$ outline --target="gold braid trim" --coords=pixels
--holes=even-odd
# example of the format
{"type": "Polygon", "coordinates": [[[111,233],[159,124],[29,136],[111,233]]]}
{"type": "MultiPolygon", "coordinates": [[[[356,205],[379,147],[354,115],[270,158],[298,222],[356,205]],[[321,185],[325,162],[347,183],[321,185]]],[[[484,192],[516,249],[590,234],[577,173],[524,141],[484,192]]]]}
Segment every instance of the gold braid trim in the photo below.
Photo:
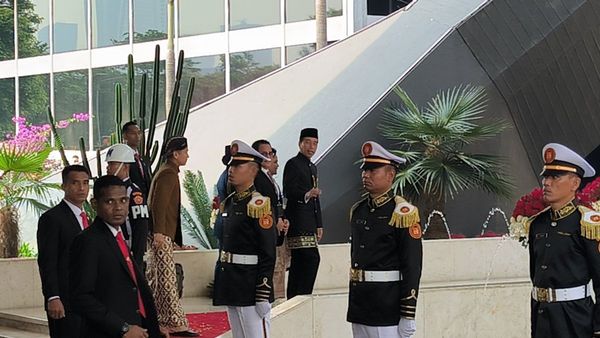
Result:
{"type": "Polygon", "coordinates": [[[263,196],[257,192],[253,192],[252,199],[248,202],[247,207],[247,212],[248,216],[257,219],[267,215],[271,215],[271,207],[270,198],[263,196]]]}
{"type": "Polygon", "coordinates": [[[581,213],[581,222],[580,220],[581,228],[581,235],[586,238],[592,240],[600,241],[600,212],[588,208],[583,206],[578,206],[578,208],[581,213]]]}
{"type": "Polygon", "coordinates": [[[396,206],[390,220],[389,225],[393,226],[397,228],[408,228],[420,222],[420,218],[418,210],[415,206],[407,202],[406,200],[399,196],[396,196],[395,199],[396,206]]]}

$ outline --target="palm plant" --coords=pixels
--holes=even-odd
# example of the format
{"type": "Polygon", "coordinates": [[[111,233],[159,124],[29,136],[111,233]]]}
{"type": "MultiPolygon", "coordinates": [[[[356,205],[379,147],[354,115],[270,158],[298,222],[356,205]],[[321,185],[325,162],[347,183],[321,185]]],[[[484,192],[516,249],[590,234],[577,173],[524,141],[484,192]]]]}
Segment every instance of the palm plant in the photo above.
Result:
{"type": "Polygon", "coordinates": [[[40,151],[33,151],[5,143],[0,145],[0,258],[17,257],[19,253],[19,207],[23,206],[37,214],[49,209],[49,205],[42,201],[48,201],[52,190],[60,188],[57,184],[43,182],[42,179],[46,173],[43,166],[50,153],[51,149],[48,145],[40,151]]]}
{"type": "MultiPolygon", "coordinates": [[[[494,155],[470,153],[463,151],[466,146],[495,137],[510,126],[503,120],[491,120],[481,123],[487,106],[487,100],[483,87],[461,86],[439,93],[428,102],[424,108],[419,108],[403,89],[397,87],[393,90],[401,102],[402,106],[391,106],[386,109],[379,127],[383,135],[388,139],[396,142],[397,148],[392,151],[408,160],[406,168],[397,174],[394,183],[394,189],[419,204],[424,215],[428,215],[434,210],[444,211],[444,207],[448,198],[454,198],[460,191],[478,189],[503,197],[510,197],[513,186],[503,167],[504,163],[502,158],[494,155]]],[[[444,238],[448,236],[439,218],[431,222],[426,238],[444,238]]]]}
{"type": "Polygon", "coordinates": [[[206,249],[217,248],[217,241],[211,226],[211,220],[212,204],[209,198],[202,174],[199,170],[196,174],[190,171],[185,171],[184,175],[183,186],[187,196],[191,204],[194,216],[185,208],[182,208],[182,225],[188,234],[199,241],[202,247],[206,249]]]}

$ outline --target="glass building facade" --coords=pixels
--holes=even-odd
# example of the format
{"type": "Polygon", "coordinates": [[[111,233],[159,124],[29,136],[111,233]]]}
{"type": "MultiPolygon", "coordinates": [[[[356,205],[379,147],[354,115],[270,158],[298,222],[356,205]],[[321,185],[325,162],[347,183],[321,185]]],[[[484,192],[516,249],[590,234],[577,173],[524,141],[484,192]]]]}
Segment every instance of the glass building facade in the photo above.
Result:
{"type": "MultiPolygon", "coordinates": [[[[78,123],[60,132],[67,149],[77,149],[80,137],[84,138],[90,150],[106,146],[115,127],[114,120],[115,83],[122,84],[124,112],[128,112],[126,55],[134,54],[137,96],[142,73],[148,73],[147,103],[149,111],[153,52],[155,44],[161,45],[161,102],[164,102],[165,65],[167,26],[167,0],[0,0],[0,134],[15,133],[14,116],[25,117],[29,122],[37,124],[46,123],[46,109],[50,106],[57,120],[66,119],[76,113],[89,113],[92,117],[89,122],[78,123]]],[[[184,49],[185,55],[181,96],[185,96],[190,77],[195,77],[196,83],[192,103],[196,106],[211,100],[312,53],[315,49],[315,9],[314,0],[176,0],[175,5],[175,53],[184,49]]],[[[327,0],[328,40],[333,41],[342,39],[353,33],[352,17],[346,14],[353,5],[353,0],[327,0]]],[[[161,104],[159,111],[159,122],[165,119],[165,108],[161,104]]],[[[139,109],[139,99],[136,95],[135,110],[139,109]]]]}

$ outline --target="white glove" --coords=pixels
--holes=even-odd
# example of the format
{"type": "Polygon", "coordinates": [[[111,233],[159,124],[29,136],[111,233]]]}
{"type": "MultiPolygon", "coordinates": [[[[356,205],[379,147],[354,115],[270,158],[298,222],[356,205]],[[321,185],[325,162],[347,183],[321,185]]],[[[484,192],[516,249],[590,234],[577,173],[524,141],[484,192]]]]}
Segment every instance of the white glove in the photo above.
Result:
{"type": "Polygon", "coordinates": [[[413,336],[413,335],[416,331],[416,323],[414,319],[410,319],[402,317],[401,318],[398,327],[398,331],[401,338],[409,338],[413,336]]]}
{"type": "Polygon", "coordinates": [[[257,313],[261,319],[266,317],[266,315],[270,313],[271,308],[271,304],[267,301],[263,301],[265,302],[259,302],[255,304],[255,309],[257,313]]]}

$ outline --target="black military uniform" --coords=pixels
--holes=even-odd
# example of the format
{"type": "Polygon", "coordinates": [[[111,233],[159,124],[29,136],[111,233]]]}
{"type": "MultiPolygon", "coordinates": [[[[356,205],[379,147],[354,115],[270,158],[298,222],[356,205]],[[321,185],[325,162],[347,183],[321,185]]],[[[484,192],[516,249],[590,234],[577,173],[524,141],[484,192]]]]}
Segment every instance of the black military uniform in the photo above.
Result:
{"type": "MultiPolygon", "coordinates": [[[[245,306],[253,305],[259,300],[275,301],[272,286],[272,279],[275,261],[276,229],[273,224],[273,220],[268,207],[263,207],[256,215],[248,210],[255,209],[256,201],[269,201],[267,197],[262,196],[252,188],[240,193],[233,193],[226,198],[222,212],[223,222],[223,238],[222,251],[220,255],[220,267],[215,273],[214,305],[245,306]],[[237,255],[252,256],[258,256],[257,264],[243,264],[233,263],[237,255]]],[[[269,203],[259,203],[259,205],[265,205],[269,203]]]]}
{"type": "Polygon", "coordinates": [[[130,199],[128,223],[123,229],[125,239],[127,240],[133,253],[133,257],[140,266],[142,266],[144,255],[146,251],[149,230],[148,226],[149,222],[149,210],[146,197],[139,187],[129,179],[125,180],[130,199]]]}
{"type": "MultiPolygon", "coordinates": [[[[369,327],[387,327],[399,325],[401,317],[414,321],[422,267],[422,243],[418,209],[390,190],[376,197],[367,196],[355,204],[350,210],[351,234],[351,262],[347,319],[350,323],[363,325],[361,333],[353,326],[354,337],[371,336],[369,327]]],[[[370,170],[386,165],[397,167],[406,161],[390,153],[375,142],[366,142],[363,146],[362,170],[370,170]]]]}
{"type": "MultiPolygon", "coordinates": [[[[287,295],[288,299],[297,295],[312,294],[313,288],[315,282],[320,261],[320,256],[318,251],[316,234],[317,228],[322,228],[322,216],[319,198],[312,198],[305,201],[305,196],[308,191],[318,186],[317,168],[313,162],[301,153],[287,162],[284,169],[283,184],[284,195],[287,200],[285,213],[290,224],[287,236],[287,244],[291,251],[291,259],[288,278],[287,295]]],[[[317,137],[316,130],[311,128],[315,133],[306,133],[306,128],[301,135],[301,139],[305,137],[317,137]]]]}
{"type": "MultiPolygon", "coordinates": [[[[530,275],[533,285],[531,305],[531,337],[600,337],[600,308],[597,304],[600,298],[600,212],[579,205],[576,199],[557,210],[547,208],[527,221],[530,262],[530,275]],[[590,280],[593,280],[594,290],[596,297],[596,306],[591,297],[590,280]]],[[[545,163],[543,175],[559,175],[565,171],[576,173],[581,177],[593,176],[593,168],[578,155],[569,149],[559,144],[550,144],[543,148],[545,163]]]]}
{"type": "Polygon", "coordinates": [[[415,318],[416,307],[422,264],[422,247],[420,227],[418,223],[418,212],[416,207],[409,205],[404,199],[394,194],[391,190],[377,198],[366,197],[352,208],[351,227],[351,262],[349,304],[347,321],[370,326],[389,326],[398,325],[401,316],[407,318],[415,318]],[[411,212],[406,214],[416,220],[413,225],[406,227],[390,225],[397,203],[404,203],[406,208],[410,208],[411,212]],[[364,279],[364,271],[399,271],[401,280],[389,282],[370,282],[364,279]]]}
{"type": "MultiPolygon", "coordinates": [[[[252,338],[266,336],[270,326],[270,303],[274,301],[273,276],[276,254],[275,250],[277,233],[272,214],[270,198],[259,194],[252,185],[244,191],[231,193],[221,204],[223,236],[219,258],[215,273],[213,305],[227,305],[228,318],[234,336],[241,336],[252,338]]],[[[244,143],[236,140],[232,142],[230,168],[249,162],[256,162],[260,169],[261,161],[269,160],[244,143]]]]}
{"type": "Polygon", "coordinates": [[[134,153],[135,162],[130,165],[129,174],[132,182],[137,185],[147,199],[150,188],[151,182],[151,174],[148,166],[143,160],[139,154],[136,149],[134,149],[135,155],[134,153]]]}

